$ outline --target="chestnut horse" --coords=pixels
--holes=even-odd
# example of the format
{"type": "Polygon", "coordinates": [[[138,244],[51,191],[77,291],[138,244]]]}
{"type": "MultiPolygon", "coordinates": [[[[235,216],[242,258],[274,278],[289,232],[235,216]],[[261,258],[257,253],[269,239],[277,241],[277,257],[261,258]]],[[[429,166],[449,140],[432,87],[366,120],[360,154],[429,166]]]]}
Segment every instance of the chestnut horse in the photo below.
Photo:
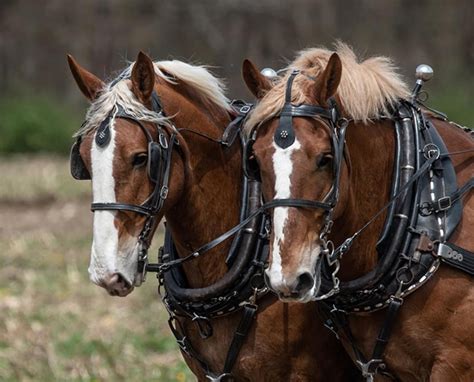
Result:
{"type": "MultiPolygon", "coordinates": [[[[80,66],[72,57],[68,57],[71,71],[81,91],[92,104],[87,114],[85,123],[77,135],[80,139],[79,153],[85,167],[79,170],[91,176],[94,215],[92,248],[89,272],[92,282],[106,289],[110,295],[127,296],[142,280],[138,271],[138,238],[147,218],[131,207],[143,205],[155,187],[151,180],[154,166],[146,166],[150,162],[147,136],[158,142],[157,126],[164,132],[166,141],[175,132],[179,145],[174,145],[169,172],[169,190],[155,220],[165,217],[178,253],[181,258],[218,236],[238,223],[241,200],[241,148],[238,142],[229,147],[218,144],[224,130],[234,116],[220,81],[203,68],[178,61],[152,62],[147,55],[140,53],[136,61],[115,80],[107,84],[80,66]],[[158,95],[164,113],[154,112],[153,93],[158,95]],[[107,205],[124,206],[129,208],[107,210],[107,205]]],[[[267,294],[258,300],[259,308],[254,322],[232,370],[232,377],[239,381],[348,381],[359,373],[339,343],[317,318],[315,306],[279,302],[273,295],[267,294]]],[[[177,318],[196,354],[209,365],[214,374],[207,376],[199,361],[182,351],[185,361],[200,381],[216,378],[221,373],[232,338],[242,316],[241,309],[224,316],[210,319],[214,334],[203,340],[195,323],[189,318],[177,318]]],[[[205,287],[221,279],[227,272],[226,257],[232,241],[227,240],[201,257],[182,266],[190,288],[205,287]]]]}
{"type": "MultiPolygon", "coordinates": [[[[474,199],[471,191],[474,166],[472,135],[435,113],[419,113],[416,94],[412,97],[388,58],[375,57],[359,63],[349,46],[338,44],[336,51],[312,49],[302,52],[289,66],[287,74],[274,85],[249,61],[244,61],[243,73],[246,84],[259,101],[245,127],[251,138],[247,153],[248,171],[261,178],[263,195],[272,219],[269,265],[266,271],[267,283],[283,301],[305,302],[316,299],[326,299],[330,318],[340,318],[333,327],[340,332],[345,347],[370,381],[383,369],[402,381],[474,381],[474,286],[473,277],[445,263],[444,251],[450,216],[459,213],[459,222],[449,238],[449,243],[457,246],[460,252],[446,252],[462,261],[461,249],[471,260],[471,275],[474,246],[474,199]],[[468,185],[443,207],[425,210],[432,204],[420,205],[419,226],[408,226],[404,232],[420,239],[416,247],[404,252],[398,250],[394,264],[408,264],[389,280],[398,280],[396,285],[370,285],[370,280],[377,279],[376,271],[383,269],[384,253],[379,258],[375,249],[392,205],[397,208],[412,200],[405,196],[418,178],[431,187],[440,179],[448,179],[447,163],[452,161],[453,179],[444,184],[445,190],[468,185]],[[433,156],[421,149],[408,157],[401,155],[401,179],[407,171],[406,186],[391,194],[392,176],[395,170],[396,124],[410,131],[416,130],[415,139],[432,136],[433,156]],[[422,217],[433,218],[438,238],[432,241],[423,229],[422,217]],[[417,284],[405,277],[403,272],[414,269],[423,269],[417,284]],[[355,306],[354,301],[370,298],[377,303],[373,306],[355,306]],[[436,130],[446,144],[448,156],[435,139],[436,130]],[[377,355],[371,364],[361,361],[360,354],[370,357],[373,351],[377,355]],[[361,280],[367,288],[353,290],[354,280],[361,280]],[[418,171],[415,158],[427,165],[418,171]],[[425,269],[411,267],[425,262],[430,266],[425,269]],[[335,284],[323,289],[325,280],[335,284]],[[413,158],[413,166],[402,162],[413,158]],[[386,299],[377,301],[377,292],[386,299]]],[[[396,213],[392,211],[393,229],[403,226],[412,212],[396,213]]],[[[387,253],[396,240],[390,236],[384,248],[387,253]]]]}

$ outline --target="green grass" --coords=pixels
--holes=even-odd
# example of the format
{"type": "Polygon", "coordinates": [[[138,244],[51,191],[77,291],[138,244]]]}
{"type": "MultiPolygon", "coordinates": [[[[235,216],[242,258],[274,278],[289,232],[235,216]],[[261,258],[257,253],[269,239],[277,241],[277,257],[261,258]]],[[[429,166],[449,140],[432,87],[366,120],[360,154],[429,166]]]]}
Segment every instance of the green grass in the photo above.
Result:
{"type": "Polygon", "coordinates": [[[70,107],[60,100],[46,95],[33,95],[27,91],[22,95],[13,95],[0,99],[0,113],[1,117],[0,130],[0,153],[34,153],[43,152],[64,154],[68,152],[73,132],[80,127],[80,117],[72,111],[70,107]]]}
{"type": "Polygon", "coordinates": [[[167,325],[167,314],[157,294],[157,283],[153,276],[141,287],[125,298],[114,298],[88,280],[87,270],[91,240],[91,214],[89,210],[89,183],[73,181],[68,175],[67,160],[59,158],[31,157],[2,159],[0,191],[0,282],[0,381],[190,381],[195,380],[184,363],[167,325]]]}

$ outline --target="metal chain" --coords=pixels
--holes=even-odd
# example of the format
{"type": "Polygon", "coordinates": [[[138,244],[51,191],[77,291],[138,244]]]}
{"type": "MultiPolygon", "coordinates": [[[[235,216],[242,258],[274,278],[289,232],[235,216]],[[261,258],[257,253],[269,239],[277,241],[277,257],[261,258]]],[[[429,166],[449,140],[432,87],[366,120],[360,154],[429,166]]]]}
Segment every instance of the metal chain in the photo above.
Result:
{"type": "Polygon", "coordinates": [[[325,256],[327,261],[330,266],[334,266],[334,270],[332,271],[331,275],[333,286],[331,290],[325,294],[320,296],[315,297],[316,302],[317,301],[326,299],[338,293],[339,293],[339,289],[340,281],[337,276],[340,266],[339,257],[332,261],[335,248],[334,243],[328,239],[328,235],[331,231],[333,225],[333,221],[328,213],[325,225],[321,231],[320,236],[322,250],[321,252],[322,256],[325,256]]]}

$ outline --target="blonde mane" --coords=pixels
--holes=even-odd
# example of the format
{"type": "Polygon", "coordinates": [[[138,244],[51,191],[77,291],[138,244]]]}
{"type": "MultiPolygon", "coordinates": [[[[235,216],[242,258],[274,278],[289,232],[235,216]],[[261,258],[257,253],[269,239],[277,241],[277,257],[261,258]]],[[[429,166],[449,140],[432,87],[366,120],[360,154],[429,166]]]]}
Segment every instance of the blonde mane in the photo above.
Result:
{"type": "MultiPolygon", "coordinates": [[[[90,106],[86,114],[85,122],[75,134],[75,137],[82,136],[97,128],[107,117],[116,106],[120,107],[133,118],[137,120],[170,125],[169,119],[173,117],[166,117],[160,113],[155,112],[146,108],[135,96],[131,90],[131,83],[130,78],[134,63],[131,63],[116,79],[105,85],[99,96],[90,106]]],[[[222,81],[211,74],[205,66],[199,66],[193,65],[177,60],[170,61],[160,61],[154,62],[155,74],[166,81],[171,84],[176,84],[180,81],[194,89],[199,96],[214,105],[225,110],[230,110],[229,101],[225,94],[225,87],[222,81]]]]}
{"type": "MultiPolygon", "coordinates": [[[[354,120],[366,123],[390,114],[390,108],[400,99],[407,98],[409,94],[408,87],[403,81],[392,61],[386,57],[373,57],[360,62],[351,48],[345,43],[337,42],[334,51],[323,48],[314,48],[305,50],[299,53],[296,58],[288,67],[287,74],[262,98],[253,111],[246,124],[247,131],[277,115],[281,110],[284,104],[284,96],[287,80],[291,69],[297,69],[303,71],[311,77],[317,77],[325,68],[332,53],[336,52],[340,57],[342,64],[342,72],[341,79],[336,95],[341,104],[345,116],[354,120]]],[[[304,76],[297,76],[293,84],[292,103],[297,104],[312,102],[306,90],[314,81],[304,76]]]]}

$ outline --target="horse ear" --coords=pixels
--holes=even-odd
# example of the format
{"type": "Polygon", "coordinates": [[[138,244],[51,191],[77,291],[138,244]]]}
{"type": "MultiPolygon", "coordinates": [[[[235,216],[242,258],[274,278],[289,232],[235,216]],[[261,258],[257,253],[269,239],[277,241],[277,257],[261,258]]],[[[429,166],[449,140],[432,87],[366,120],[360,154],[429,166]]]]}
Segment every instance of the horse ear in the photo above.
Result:
{"type": "Polygon", "coordinates": [[[154,66],[153,62],[149,56],[142,52],[139,52],[137,59],[133,67],[131,75],[132,86],[132,90],[142,103],[148,103],[154,88],[155,82],[155,73],[154,66]]]}
{"type": "Polygon", "coordinates": [[[104,82],[97,77],[80,66],[69,53],[67,56],[68,63],[72,74],[78,86],[81,91],[89,101],[93,101],[97,98],[98,94],[105,86],[104,82]]]}
{"type": "Polygon", "coordinates": [[[323,73],[318,76],[318,80],[315,85],[316,95],[315,93],[316,100],[321,106],[325,106],[327,104],[327,100],[334,95],[340,82],[341,78],[342,68],[342,64],[340,59],[337,53],[333,53],[330,58],[326,67],[323,73]]]}
{"type": "Polygon", "coordinates": [[[244,59],[242,66],[242,72],[243,78],[248,88],[254,96],[258,99],[262,98],[272,87],[272,84],[270,80],[262,74],[260,72],[254,64],[250,60],[244,59]]]}

